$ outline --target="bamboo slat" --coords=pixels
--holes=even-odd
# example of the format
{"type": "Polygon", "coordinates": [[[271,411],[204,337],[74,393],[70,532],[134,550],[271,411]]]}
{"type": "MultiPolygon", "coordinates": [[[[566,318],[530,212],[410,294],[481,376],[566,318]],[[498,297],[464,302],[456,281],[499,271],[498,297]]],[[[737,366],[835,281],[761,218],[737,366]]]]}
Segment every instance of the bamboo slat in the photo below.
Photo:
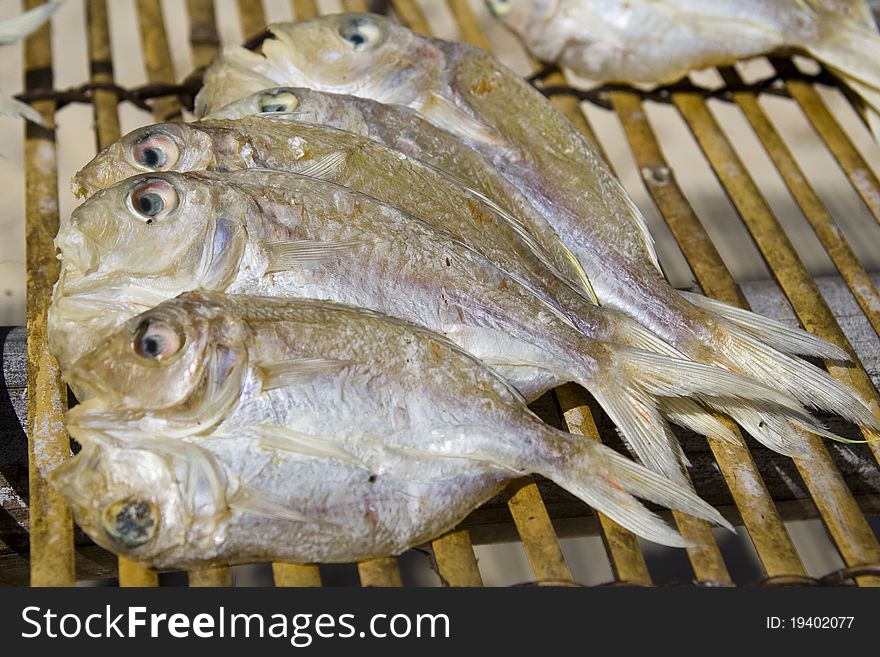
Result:
{"type": "Polygon", "coordinates": [[[198,69],[208,65],[219,48],[220,43],[216,25],[216,19],[213,0],[187,0],[187,8],[189,16],[190,29],[189,38],[192,50],[194,67],[198,69]]]}
{"type": "MultiPolygon", "coordinates": [[[[773,126],[754,94],[740,91],[733,94],[734,99],[755,131],[818,238],[876,332],[880,335],[880,295],[829,212],[812,188],[782,138],[773,126]]],[[[742,80],[734,68],[721,69],[722,77],[729,86],[742,86],[742,80]]]]}
{"type": "MultiPolygon", "coordinates": [[[[693,132],[717,176],[730,197],[771,270],[785,292],[800,321],[808,330],[853,352],[831,312],[760,192],[702,98],[693,93],[675,93],[672,100],[693,132]]],[[[801,432],[813,455],[809,460],[794,459],[799,471],[809,489],[821,516],[845,563],[854,566],[880,562],[880,545],[821,441],[818,437],[801,432]]],[[[858,378],[842,368],[829,363],[829,372],[846,383],[858,378]]],[[[861,584],[878,584],[877,578],[858,578],[861,584]]]]}
{"type": "Polygon", "coordinates": [[[362,587],[402,587],[402,581],[399,568],[397,561],[394,557],[387,557],[362,561],[358,563],[358,569],[362,587]]]}
{"type": "Polygon", "coordinates": [[[509,497],[508,505],[528,559],[538,581],[553,582],[572,582],[573,578],[548,513],[544,505],[537,487],[531,478],[527,477],[516,481],[508,486],[507,493],[509,497]]]}
{"type": "Polygon", "coordinates": [[[230,567],[220,567],[190,570],[188,573],[188,582],[190,587],[227,587],[232,586],[232,576],[230,567]]]}
{"type": "Polygon", "coordinates": [[[318,16],[318,9],[315,0],[291,0],[291,3],[294,14],[295,20],[308,20],[318,16]]]}
{"type": "Polygon", "coordinates": [[[320,573],[318,566],[312,564],[308,565],[303,565],[283,563],[273,563],[272,566],[274,582],[276,586],[283,587],[320,587],[322,584],[320,573]]]}
{"type": "Polygon", "coordinates": [[[468,530],[460,529],[451,532],[433,541],[432,545],[434,556],[440,576],[446,585],[456,587],[478,587],[483,585],[468,530]]]}
{"type": "MultiPolygon", "coordinates": [[[[174,84],[176,79],[170,52],[160,0],[136,0],[138,20],[148,79],[152,84],[174,84]]],[[[159,122],[179,120],[181,116],[181,107],[177,98],[168,96],[155,100],[153,105],[155,119],[159,122]]]]}
{"type": "Polygon", "coordinates": [[[368,3],[364,0],[342,0],[342,5],[345,11],[350,12],[365,12],[369,11],[368,3]]]}
{"type": "MultiPolygon", "coordinates": [[[[58,364],[47,348],[46,316],[53,286],[60,271],[53,244],[59,225],[57,168],[54,123],[55,101],[47,100],[34,103],[49,128],[27,123],[25,127],[25,159],[26,229],[27,352],[28,436],[31,585],[36,586],[72,585],[75,580],[75,565],[72,517],[66,504],[43,476],[42,470],[60,465],[70,454],[69,439],[62,422],[66,406],[66,386],[61,382],[58,364]]],[[[48,22],[24,41],[25,89],[53,88],[51,28],[48,22]]],[[[43,3],[27,0],[24,9],[29,10],[43,3]]]]}
{"type": "MultiPolygon", "coordinates": [[[[808,81],[789,78],[786,82],[786,89],[797,102],[807,116],[811,124],[823,140],[876,220],[880,223],[880,181],[831,113],[818,93],[808,81]]],[[[770,58],[777,73],[790,76],[797,71],[792,61],[778,58],[770,58]]]]}
{"type": "MultiPolygon", "coordinates": [[[[705,293],[728,304],[745,306],[747,302],[723,262],[718,252],[678,184],[672,171],[661,152],[659,144],[648,121],[641,101],[635,93],[613,92],[610,96],[612,104],[621,121],[642,178],[705,293]]],[[[806,574],[796,550],[738,428],[732,422],[728,425],[740,439],[736,445],[708,436],[708,443],[733,496],[763,567],[769,576],[806,574]]]]}
{"type": "Polygon", "coordinates": [[[240,20],[244,34],[245,41],[248,41],[258,36],[265,31],[267,23],[263,7],[262,0],[237,0],[239,11],[240,20]]]}

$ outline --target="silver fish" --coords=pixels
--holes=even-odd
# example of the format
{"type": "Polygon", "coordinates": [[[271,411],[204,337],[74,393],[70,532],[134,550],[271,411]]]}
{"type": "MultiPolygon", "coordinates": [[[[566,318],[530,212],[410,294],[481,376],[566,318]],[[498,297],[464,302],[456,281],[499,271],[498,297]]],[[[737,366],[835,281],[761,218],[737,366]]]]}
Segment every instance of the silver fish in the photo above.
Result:
{"type": "MultiPolygon", "coordinates": [[[[662,416],[697,430],[729,437],[729,433],[694,402],[694,398],[739,416],[754,412],[753,402],[783,405],[778,412],[814,426],[795,401],[744,377],[677,358],[677,354],[623,314],[589,305],[580,322],[591,331],[587,336],[478,253],[418,219],[364,195],[321,180],[278,171],[246,170],[225,174],[193,173],[142,174],[96,194],[79,208],[57,238],[64,265],[49,314],[49,341],[65,372],[75,370],[78,357],[92,349],[122,322],[167,298],[196,288],[273,297],[306,297],[356,305],[417,323],[443,334],[494,368],[531,400],[563,382],[576,381],[592,392],[620,427],[627,442],[644,463],[670,477],[680,477],[683,454],[662,416]],[[627,402],[636,399],[636,413],[627,402]]],[[[777,419],[783,431],[766,431],[768,443],[789,454],[802,454],[798,439],[784,420],[777,419]]],[[[75,390],[80,378],[69,378],[75,390]]],[[[774,415],[769,408],[757,414],[774,415]]]]}
{"type": "Polygon", "coordinates": [[[384,17],[365,14],[343,14],[297,23],[275,24],[269,27],[276,37],[263,43],[263,55],[228,47],[206,72],[205,84],[197,99],[197,111],[207,113],[250,93],[269,79],[273,85],[299,85],[334,93],[349,93],[410,107],[432,123],[452,133],[483,154],[540,210],[586,271],[600,303],[623,311],[692,359],[745,373],[785,391],[807,406],[824,409],[876,430],[880,423],[868,403],[820,369],[791,354],[803,354],[843,361],[850,359],[844,350],[816,337],[780,329],[779,324],[698,295],[680,294],[667,283],[660,269],[646,221],[627,193],[588,143],[542,94],[486,53],[469,45],[422,37],[384,17]]]}
{"type": "Polygon", "coordinates": [[[817,59],[862,97],[872,109],[869,123],[876,138],[880,121],[876,112],[880,107],[880,41],[869,5],[863,0],[579,0],[485,0],[491,11],[519,36],[530,51],[544,61],[557,63],[591,80],[643,83],[671,83],[700,68],[731,65],[741,60],[780,51],[797,51],[817,59]]]}
{"type": "Polygon", "coordinates": [[[397,553],[453,526],[472,508],[497,492],[502,482],[530,472],[543,474],[635,533],[663,544],[684,545],[680,535],[631,497],[636,495],[729,527],[718,512],[684,488],[599,444],[552,428],[531,413],[520,395],[473,357],[429,330],[362,309],[310,300],[286,300],[192,292],[162,304],[125,324],[97,349],[79,361],[70,376],[91,393],[89,400],[68,412],[67,425],[73,436],[87,445],[103,436],[135,449],[167,441],[201,447],[222,463],[223,478],[209,464],[181,468],[201,473],[195,482],[180,480],[181,467],[152,458],[123,472],[74,461],[52,480],[71,500],[78,521],[102,544],[158,567],[269,558],[299,561],[345,561],[397,553]]]}
{"type": "Polygon", "coordinates": [[[73,186],[79,195],[87,195],[143,171],[229,170],[263,168],[291,171],[328,180],[361,191],[419,217],[430,218],[438,226],[474,246],[542,297],[558,302],[563,294],[574,306],[595,301],[585,281],[586,276],[574,257],[546,222],[528,227],[484,194],[461,185],[460,181],[439,169],[361,136],[326,126],[291,121],[271,122],[252,117],[235,120],[203,121],[196,124],[158,124],[133,131],[98,154],[74,177],[73,186]]]}

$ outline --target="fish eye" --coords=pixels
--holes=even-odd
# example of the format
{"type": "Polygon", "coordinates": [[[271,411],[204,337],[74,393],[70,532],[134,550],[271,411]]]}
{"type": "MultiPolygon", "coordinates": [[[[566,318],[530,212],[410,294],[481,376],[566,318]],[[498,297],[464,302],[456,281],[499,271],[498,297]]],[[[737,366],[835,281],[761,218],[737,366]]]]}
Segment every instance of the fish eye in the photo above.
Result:
{"type": "Polygon", "coordinates": [[[110,504],[104,511],[102,521],[103,527],[110,538],[122,547],[133,548],[147,543],[155,534],[158,524],[158,513],[154,505],[149,502],[135,499],[123,499],[110,504]]]}
{"type": "Polygon", "coordinates": [[[146,224],[150,224],[156,219],[160,219],[172,211],[177,207],[179,198],[177,192],[173,186],[164,180],[151,180],[133,189],[129,194],[127,200],[129,207],[135,214],[144,219],[146,224]]]}
{"type": "Polygon", "coordinates": [[[486,0],[486,3],[493,14],[498,18],[502,18],[509,14],[513,7],[513,3],[509,0],[486,0]]]}
{"type": "Polygon", "coordinates": [[[177,332],[164,322],[150,319],[145,319],[138,327],[132,345],[134,352],[140,357],[148,360],[161,361],[170,357],[177,353],[182,345],[182,340],[177,332]]]}
{"type": "Polygon", "coordinates": [[[338,31],[340,36],[344,40],[355,50],[364,50],[377,44],[382,36],[382,31],[379,25],[370,19],[362,17],[358,17],[344,22],[340,27],[338,31]]]}
{"type": "Polygon", "coordinates": [[[133,144],[132,149],[132,156],[137,164],[147,169],[160,171],[170,169],[177,163],[180,153],[176,142],[166,133],[159,131],[148,134],[133,144]]]}
{"type": "Polygon", "coordinates": [[[289,112],[295,109],[299,104],[299,100],[295,94],[289,91],[276,91],[262,94],[259,99],[259,111],[263,113],[278,112],[289,112]]]}

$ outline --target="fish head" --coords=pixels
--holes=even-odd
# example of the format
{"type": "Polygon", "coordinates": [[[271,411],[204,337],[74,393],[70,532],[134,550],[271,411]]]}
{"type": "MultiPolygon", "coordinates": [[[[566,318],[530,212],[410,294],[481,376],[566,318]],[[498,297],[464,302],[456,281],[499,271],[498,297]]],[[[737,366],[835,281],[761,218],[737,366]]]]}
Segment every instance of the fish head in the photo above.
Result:
{"type": "Polygon", "coordinates": [[[285,82],[315,89],[372,98],[381,102],[406,104],[432,87],[435,77],[442,72],[442,55],[429,40],[420,37],[386,17],[372,14],[349,13],[323,16],[312,20],[292,23],[274,24],[268,27],[277,39],[264,41],[263,52],[270,64],[284,71],[285,82]]]}
{"type": "Polygon", "coordinates": [[[125,322],[92,350],[81,357],[66,374],[73,388],[85,390],[89,400],[68,412],[67,423],[71,431],[82,428],[108,431],[114,436],[142,434],[174,422],[193,434],[209,429],[236,403],[246,375],[248,327],[213,294],[194,291],[165,302],[125,322]]]}
{"type": "Polygon", "coordinates": [[[194,445],[178,441],[155,439],[147,443],[124,444],[97,433],[82,438],[84,447],[78,454],[48,474],[49,481],[67,501],[79,526],[99,545],[115,553],[124,555],[136,561],[156,565],[182,562],[194,549],[209,555],[224,536],[226,478],[222,469],[208,452],[194,445]]]}
{"type": "Polygon", "coordinates": [[[129,177],[148,172],[203,170],[211,168],[213,160],[213,145],[209,137],[201,131],[187,124],[163,123],[140,128],[127,134],[100,152],[73,177],[72,190],[77,197],[87,197],[129,177]]]}
{"type": "Polygon", "coordinates": [[[270,89],[263,90],[232,102],[222,107],[204,118],[213,120],[226,119],[237,119],[260,114],[289,114],[297,111],[301,103],[301,97],[305,90],[292,87],[275,87],[270,89]]]}
{"type": "Polygon", "coordinates": [[[62,259],[62,271],[54,290],[49,316],[50,347],[65,370],[126,320],[182,292],[197,288],[224,289],[237,274],[247,239],[242,221],[243,211],[237,203],[243,199],[231,185],[220,185],[206,176],[166,172],[136,176],[95,194],[73,212],[71,218],[61,226],[55,242],[62,259]]]}
{"type": "Polygon", "coordinates": [[[73,212],[71,218],[59,231],[56,241],[67,273],[66,280],[72,291],[79,292],[110,276],[150,277],[161,288],[175,291],[165,297],[206,284],[206,280],[217,278],[220,265],[227,269],[231,254],[240,252],[243,238],[239,210],[234,201],[235,191],[206,176],[163,172],[131,177],[95,194],[73,212]]]}

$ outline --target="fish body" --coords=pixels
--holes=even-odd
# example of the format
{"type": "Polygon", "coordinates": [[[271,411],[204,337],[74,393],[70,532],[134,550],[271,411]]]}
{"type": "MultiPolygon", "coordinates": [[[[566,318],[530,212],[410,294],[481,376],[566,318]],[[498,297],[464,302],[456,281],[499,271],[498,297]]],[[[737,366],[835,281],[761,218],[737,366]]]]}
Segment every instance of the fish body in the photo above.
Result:
{"type": "Polygon", "coordinates": [[[77,457],[51,475],[58,489],[70,499],[78,521],[105,546],[155,566],[283,558],[301,562],[353,560],[392,554],[454,526],[472,508],[497,492],[503,482],[528,472],[540,472],[644,537],[682,546],[682,538],[632,498],[632,493],[727,525],[717,512],[687,490],[594,442],[554,429],[529,412],[521,395],[472,356],[429,330],[363,309],[311,300],[271,299],[191,291],[127,322],[97,349],[80,360],[70,374],[91,396],[69,412],[65,424],[82,444],[108,442],[127,449],[201,448],[210,452],[214,461],[185,456],[176,466],[153,461],[143,470],[149,482],[133,494],[126,476],[107,474],[77,457]],[[172,496],[176,515],[162,511],[172,496]]]}
{"type": "MultiPolygon", "coordinates": [[[[473,249],[423,221],[375,199],[322,180],[279,171],[248,169],[229,173],[143,173],[98,193],[77,209],[57,238],[64,265],[49,314],[49,340],[66,373],[76,370],[79,357],[96,347],[118,325],[162,300],[196,288],[269,297],[312,298],[354,305],[427,326],[486,362],[531,401],[554,386],[573,380],[590,390],[622,428],[624,438],[643,462],[671,477],[680,477],[683,455],[663,416],[699,431],[711,427],[715,436],[727,434],[694,400],[726,409],[757,400],[782,406],[779,412],[806,419],[796,402],[744,378],[688,361],[622,314],[587,304],[578,328],[473,249]],[[161,198],[162,211],[142,208],[150,194],[161,198]],[[642,409],[635,415],[628,410],[634,403],[642,409]]],[[[89,394],[78,377],[69,379],[76,392],[89,394]]]]}
{"type": "MultiPolygon", "coordinates": [[[[861,0],[485,0],[494,13],[523,40],[524,44],[541,60],[558,63],[591,80],[662,84],[674,82],[694,70],[715,66],[726,66],[751,57],[794,50],[811,56],[828,67],[865,100],[875,113],[880,99],[880,41],[869,5],[861,0]]],[[[879,124],[874,112],[869,123],[873,129],[879,124]]]]}
{"type": "MultiPolygon", "coordinates": [[[[280,87],[263,90],[222,107],[202,120],[235,119],[258,115],[276,121],[288,120],[331,127],[368,138],[389,148],[426,163],[451,175],[463,186],[484,194],[523,225],[533,235],[539,236],[548,251],[562,257],[553,262],[565,277],[593,297],[586,275],[573,255],[565,248],[560,249],[560,240],[543,214],[536,209],[517,187],[505,178],[487,158],[465,144],[450,133],[435,126],[413,110],[402,105],[380,103],[371,99],[348,95],[332,94],[305,88],[280,87]]],[[[99,156],[96,160],[103,163],[111,158],[99,156]]]]}
{"type": "Polygon", "coordinates": [[[641,212],[596,152],[558,110],[534,88],[488,54],[469,45],[422,37],[385,18],[358,13],[269,26],[277,38],[263,43],[263,56],[228,48],[207,72],[196,110],[205,113],[255,91],[252,87],[269,79],[275,84],[301,85],[334,93],[363,95],[384,103],[405,104],[487,157],[543,215],[580,262],[600,303],[624,312],[693,360],[718,365],[768,382],[809,406],[827,409],[868,427],[879,426],[866,401],[824,372],[791,354],[804,354],[848,361],[845,351],[820,339],[790,334],[775,323],[695,295],[682,296],[667,283],[659,267],[648,226],[641,212]],[[245,74],[249,68],[260,72],[249,80],[245,74]]]}
{"type": "Polygon", "coordinates": [[[331,127],[291,121],[269,121],[254,117],[233,120],[203,121],[196,124],[161,124],[136,130],[103,151],[76,175],[73,186],[88,195],[134,174],[152,170],[238,170],[248,168],[264,168],[295,172],[327,180],[360,191],[426,220],[483,253],[490,260],[557,308],[578,308],[593,301],[583,283],[584,271],[575,266],[576,260],[546,222],[530,232],[525,225],[484,194],[462,186],[459,180],[432,166],[366,138],[331,127]]]}

